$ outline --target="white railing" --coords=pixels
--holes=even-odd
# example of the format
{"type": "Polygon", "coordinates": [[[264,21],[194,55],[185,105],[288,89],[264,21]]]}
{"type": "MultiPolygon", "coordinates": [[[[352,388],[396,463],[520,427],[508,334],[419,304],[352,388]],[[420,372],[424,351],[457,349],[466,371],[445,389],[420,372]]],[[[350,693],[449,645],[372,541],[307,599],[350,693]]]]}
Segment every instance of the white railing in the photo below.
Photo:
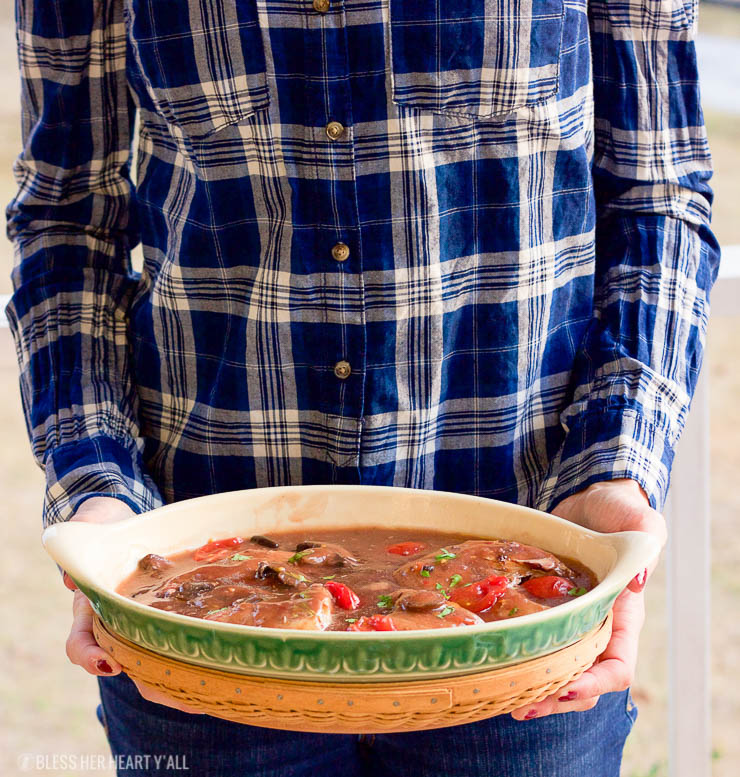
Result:
{"type": "MultiPolygon", "coordinates": [[[[710,673],[710,511],[709,376],[706,366],[701,372],[684,432],[679,443],[672,472],[672,483],[665,511],[669,524],[669,539],[667,548],[669,661],[669,777],[710,777],[711,766],[710,673]]],[[[720,274],[711,294],[711,316],[740,315],[740,245],[723,248],[720,274]]],[[[0,326],[7,326],[4,310],[9,295],[0,295],[0,326]]]]}
{"type": "MultiPolygon", "coordinates": [[[[669,525],[669,539],[667,548],[669,661],[669,777],[709,777],[711,769],[710,624],[711,585],[710,562],[710,500],[709,377],[706,362],[698,381],[686,427],[679,443],[672,471],[670,492],[665,511],[669,525]]],[[[740,315],[740,245],[723,247],[719,276],[711,294],[711,316],[740,315]]]]}

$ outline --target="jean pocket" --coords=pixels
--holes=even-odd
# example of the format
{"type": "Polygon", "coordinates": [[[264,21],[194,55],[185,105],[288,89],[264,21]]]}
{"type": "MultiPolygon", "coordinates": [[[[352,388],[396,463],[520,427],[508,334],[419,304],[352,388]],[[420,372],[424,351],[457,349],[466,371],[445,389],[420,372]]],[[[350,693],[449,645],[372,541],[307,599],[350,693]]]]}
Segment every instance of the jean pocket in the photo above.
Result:
{"type": "Polygon", "coordinates": [[[494,0],[463,0],[453,3],[431,3],[426,0],[389,0],[390,45],[392,101],[397,104],[428,111],[481,118],[510,113],[517,109],[537,105],[557,95],[559,88],[559,70],[565,10],[564,0],[517,0],[504,4],[494,0]]]}
{"type": "Polygon", "coordinates": [[[224,3],[205,3],[200,0],[126,0],[124,10],[128,38],[140,78],[157,113],[191,139],[198,141],[269,106],[270,98],[267,77],[265,51],[256,0],[240,0],[224,3]]]}

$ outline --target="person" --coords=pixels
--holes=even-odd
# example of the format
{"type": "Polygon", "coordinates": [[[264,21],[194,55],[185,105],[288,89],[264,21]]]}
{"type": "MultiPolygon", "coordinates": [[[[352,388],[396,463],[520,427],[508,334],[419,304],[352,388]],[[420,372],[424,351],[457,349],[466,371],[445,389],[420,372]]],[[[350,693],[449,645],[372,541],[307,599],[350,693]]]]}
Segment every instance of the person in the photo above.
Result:
{"type": "MultiPolygon", "coordinates": [[[[285,484],[360,483],[455,491],[534,506],[601,531],[632,529],[667,536],[662,511],[673,457],[700,368],[719,249],[710,227],[711,163],[700,103],[694,43],[699,0],[517,0],[513,3],[320,0],[293,3],[115,0],[17,0],[17,37],[22,88],[23,146],[14,168],[19,190],[7,207],[8,235],[17,249],[8,313],[19,356],[23,405],[34,456],[47,475],[42,522],[118,520],[175,501],[228,490],[285,484]],[[131,251],[142,243],[142,271],[132,270],[131,251]]],[[[636,712],[631,696],[647,569],[618,597],[612,640],[597,664],[554,696],[508,715],[449,729],[371,736],[282,732],[234,724],[171,705],[149,687],[134,684],[92,639],[89,603],[76,591],[68,656],[100,680],[100,716],[114,755],[180,753],[196,775],[311,775],[337,768],[345,775],[615,777],[636,712]]]]}

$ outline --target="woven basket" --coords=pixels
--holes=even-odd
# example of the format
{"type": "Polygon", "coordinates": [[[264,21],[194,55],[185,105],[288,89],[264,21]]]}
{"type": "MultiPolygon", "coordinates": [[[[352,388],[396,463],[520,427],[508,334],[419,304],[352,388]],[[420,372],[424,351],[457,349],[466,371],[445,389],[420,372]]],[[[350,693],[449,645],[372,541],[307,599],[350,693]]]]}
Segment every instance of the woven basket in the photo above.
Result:
{"type": "Polygon", "coordinates": [[[588,669],[605,648],[611,635],[612,616],[610,612],[604,622],[573,645],[548,655],[508,667],[445,679],[398,682],[351,683],[291,681],[217,671],[169,659],[142,648],[110,632],[96,615],[94,622],[94,633],[99,644],[116,659],[130,677],[157,689],[175,700],[213,716],[241,723],[270,728],[308,732],[363,733],[388,733],[448,727],[483,720],[537,702],[554,693],[588,669]]]}

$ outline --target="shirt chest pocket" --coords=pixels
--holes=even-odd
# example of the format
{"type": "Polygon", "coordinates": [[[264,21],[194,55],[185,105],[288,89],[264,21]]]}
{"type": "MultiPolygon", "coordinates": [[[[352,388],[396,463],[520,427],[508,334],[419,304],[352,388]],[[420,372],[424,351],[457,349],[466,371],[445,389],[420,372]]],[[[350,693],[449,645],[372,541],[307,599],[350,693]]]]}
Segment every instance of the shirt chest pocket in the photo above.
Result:
{"type": "Polygon", "coordinates": [[[439,0],[389,0],[392,101],[396,104],[434,112],[483,118],[538,104],[558,94],[559,67],[565,8],[563,0],[456,0],[450,3],[439,0]]]}
{"type": "Polygon", "coordinates": [[[129,38],[140,77],[157,112],[191,138],[199,140],[270,105],[262,31],[259,24],[256,0],[126,0],[125,15],[129,38]]]}

